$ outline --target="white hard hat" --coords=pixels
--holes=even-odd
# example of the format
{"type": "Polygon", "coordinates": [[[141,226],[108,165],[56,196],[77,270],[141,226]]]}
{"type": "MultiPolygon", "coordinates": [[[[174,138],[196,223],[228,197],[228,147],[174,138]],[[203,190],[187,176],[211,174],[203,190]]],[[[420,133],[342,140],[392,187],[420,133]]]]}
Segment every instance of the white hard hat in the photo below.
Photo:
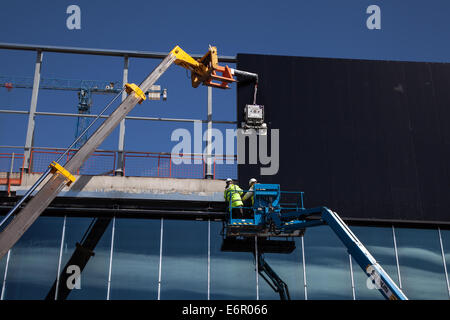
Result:
{"type": "Polygon", "coordinates": [[[254,178],[251,178],[249,181],[249,185],[253,184],[251,183],[255,183],[258,181],[254,178]]]}
{"type": "Polygon", "coordinates": [[[226,180],[227,184],[228,182],[232,182],[233,180],[231,178],[227,178],[226,180]]]}

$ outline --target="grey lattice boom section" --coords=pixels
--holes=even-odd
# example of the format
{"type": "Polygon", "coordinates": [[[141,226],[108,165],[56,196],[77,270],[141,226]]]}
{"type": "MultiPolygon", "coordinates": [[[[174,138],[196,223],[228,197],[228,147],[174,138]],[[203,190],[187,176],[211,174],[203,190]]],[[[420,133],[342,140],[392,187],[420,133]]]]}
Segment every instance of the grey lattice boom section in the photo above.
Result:
{"type": "MultiPolygon", "coordinates": [[[[20,238],[58,194],[62,190],[66,183],[65,177],[59,174],[54,174],[28,203],[8,225],[0,235],[0,260],[8,251],[20,238]]],[[[136,105],[140,99],[135,97],[135,94],[132,93],[121,103],[113,113],[109,116],[80,149],[67,163],[64,167],[70,172],[76,172],[83,164],[86,160],[98,147],[114,129],[136,105]]],[[[175,56],[170,53],[140,85],[141,90],[145,92],[151,87],[175,60],[175,56]]]]}

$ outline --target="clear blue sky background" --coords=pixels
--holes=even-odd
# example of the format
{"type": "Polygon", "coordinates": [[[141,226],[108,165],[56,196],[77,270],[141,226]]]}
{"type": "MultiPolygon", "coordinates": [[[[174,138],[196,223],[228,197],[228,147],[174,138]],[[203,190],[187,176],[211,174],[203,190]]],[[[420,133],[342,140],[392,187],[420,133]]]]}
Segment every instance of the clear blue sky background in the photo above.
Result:
{"type": "MultiPolygon", "coordinates": [[[[167,52],[177,44],[190,53],[205,53],[209,44],[217,46],[220,55],[235,55],[239,53],[254,53],[282,55],[449,62],[450,58],[450,28],[448,24],[450,2],[442,0],[419,1],[413,0],[368,1],[364,0],[256,1],[133,1],[41,1],[3,1],[0,8],[0,42],[111,49],[167,52]],[[81,30],[67,30],[66,25],[66,7],[75,3],[81,7],[81,30]],[[373,3],[381,7],[381,30],[368,30],[366,26],[366,8],[373,3]]],[[[146,102],[132,111],[131,115],[206,119],[206,87],[192,89],[184,69],[174,66],[158,82],[170,92],[167,102],[146,102]]],[[[42,78],[122,80],[122,58],[44,53],[42,78]]],[[[129,150],[154,151],[169,151],[175,143],[170,142],[170,134],[176,128],[182,127],[192,130],[191,124],[128,121],[125,148],[129,150]]],[[[40,116],[36,121],[35,147],[65,147],[74,139],[76,118],[53,118],[40,116]]],[[[35,53],[4,50],[0,50],[0,75],[33,77],[35,53]]],[[[27,116],[0,114],[0,145],[24,145],[27,116]]],[[[76,112],[77,95],[73,92],[39,91],[38,111],[76,112]]],[[[214,90],[214,120],[234,120],[236,116],[236,93],[234,85],[232,90],[224,91],[214,90]]],[[[0,109],[13,109],[27,110],[31,99],[31,90],[17,89],[7,92],[3,87],[0,91],[0,109]]],[[[131,59],[129,81],[138,83],[156,66],[157,60],[131,59]]],[[[91,113],[98,113],[111,97],[95,95],[91,113]]],[[[101,147],[107,149],[117,149],[118,133],[117,129],[101,147]]],[[[219,129],[230,127],[222,125],[219,129]]]]}

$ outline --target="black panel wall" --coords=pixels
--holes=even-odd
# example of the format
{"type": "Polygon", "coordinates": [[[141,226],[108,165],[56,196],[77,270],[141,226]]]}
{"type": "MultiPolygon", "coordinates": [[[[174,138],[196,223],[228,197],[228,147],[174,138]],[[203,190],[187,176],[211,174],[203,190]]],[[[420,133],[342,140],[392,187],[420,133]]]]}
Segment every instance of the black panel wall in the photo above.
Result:
{"type": "MultiPolygon", "coordinates": [[[[256,103],[265,105],[266,121],[270,128],[280,129],[280,166],[277,175],[260,176],[260,165],[239,165],[238,173],[241,187],[246,188],[249,178],[256,177],[262,182],[281,184],[282,190],[305,191],[305,206],[310,207],[323,205],[331,208],[343,217],[373,220],[400,220],[450,222],[450,64],[294,57],[239,54],[237,69],[259,73],[260,81],[256,103]]],[[[243,106],[252,101],[253,87],[246,84],[238,84],[238,121],[242,121],[243,106]]]]}

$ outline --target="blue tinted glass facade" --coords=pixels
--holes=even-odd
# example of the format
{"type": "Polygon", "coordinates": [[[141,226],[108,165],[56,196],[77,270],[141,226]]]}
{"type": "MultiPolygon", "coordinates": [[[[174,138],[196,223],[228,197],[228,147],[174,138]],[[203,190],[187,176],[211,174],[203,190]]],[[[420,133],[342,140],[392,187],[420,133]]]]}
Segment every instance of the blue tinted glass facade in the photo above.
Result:
{"type": "MultiPolygon", "coordinates": [[[[288,254],[276,254],[274,253],[264,254],[265,260],[270,266],[287,285],[291,299],[296,300],[305,300],[304,287],[303,268],[301,240],[298,238],[295,239],[296,247],[292,253],[288,254]]],[[[266,281],[260,277],[259,280],[259,295],[260,299],[275,300],[279,300],[280,296],[268,285],[266,281]]]]}
{"type": "Polygon", "coordinates": [[[443,262],[440,248],[439,237],[437,230],[426,230],[395,228],[398,242],[398,248],[399,262],[403,286],[405,294],[412,299],[444,299],[448,298],[443,262]]]}
{"type": "MultiPolygon", "coordinates": [[[[112,224],[110,223],[106,230],[102,235],[97,245],[93,251],[94,254],[89,260],[81,274],[80,289],[73,288],[67,299],[74,300],[104,300],[107,296],[108,276],[111,244],[112,224]]],[[[63,245],[62,264],[64,266],[72,255],[76,247],[76,244],[81,242],[89,226],[93,220],[92,218],[67,218],[65,237],[63,245]]],[[[60,285],[67,285],[63,283],[60,285]]]]}
{"type": "MultiPolygon", "coordinates": [[[[52,285],[56,278],[63,220],[62,218],[41,217],[29,228],[11,250],[5,289],[4,295],[4,299],[10,300],[19,299],[45,299],[50,290],[52,285]]],[[[6,260],[6,256],[1,260],[6,260]]]]}
{"type": "MultiPolygon", "coordinates": [[[[0,297],[2,297],[3,293],[3,287],[5,276],[8,274],[5,274],[6,270],[7,262],[8,258],[8,254],[6,254],[5,257],[0,260],[0,297]]],[[[0,219],[3,219],[4,216],[1,216],[0,214],[0,219]]],[[[6,283],[5,284],[6,286],[6,283]]]]}
{"type": "Polygon", "coordinates": [[[207,299],[208,278],[208,222],[198,221],[186,221],[164,220],[162,261],[161,286],[161,299],[187,299],[207,299]]]}
{"type": "MultiPolygon", "coordinates": [[[[105,219],[100,232],[92,232],[95,219],[88,217],[40,217],[11,250],[8,264],[6,255],[0,261],[1,298],[6,300],[23,299],[55,299],[51,294],[52,285],[59,279],[58,269],[61,273],[77,247],[77,243],[86,241],[87,234],[94,233],[98,241],[80,277],[80,288],[70,289],[67,299],[122,299],[165,300],[180,299],[219,300],[223,299],[248,300],[262,299],[277,300],[279,296],[257,273],[252,252],[221,252],[223,223],[214,221],[192,221],[161,219],[143,219],[115,218],[105,219]]],[[[303,239],[295,237],[296,249],[290,254],[264,253],[265,260],[288,286],[291,298],[296,300],[311,299],[383,299],[379,291],[368,288],[366,275],[354,259],[351,263],[347,250],[327,226],[308,228],[303,239]]],[[[354,226],[351,229],[390,276],[403,290],[409,299],[449,299],[448,272],[450,265],[450,231],[437,229],[422,229],[366,227],[354,226]]],[[[68,286],[61,279],[58,286],[68,286]]]]}
{"type": "Polygon", "coordinates": [[[115,219],[115,225],[113,254],[111,268],[111,282],[110,295],[111,299],[155,300],[157,299],[160,246],[160,240],[161,220],[127,219],[115,219]]]}
{"type": "MultiPolygon", "coordinates": [[[[350,228],[387,273],[388,273],[392,280],[399,284],[395,252],[393,238],[393,232],[392,228],[358,227],[355,226],[350,228]]],[[[363,270],[354,259],[352,259],[353,273],[354,276],[355,292],[356,299],[366,300],[365,299],[375,300],[384,299],[384,298],[377,289],[368,289],[374,287],[367,284],[368,278],[363,270]]]]}
{"type": "Polygon", "coordinates": [[[222,222],[211,222],[211,278],[210,287],[212,300],[220,299],[241,300],[255,300],[257,296],[256,287],[256,270],[252,253],[240,252],[223,252],[220,250],[222,242],[222,235],[221,237],[222,226],[222,222]]]}
{"type": "Polygon", "coordinates": [[[439,230],[441,237],[442,249],[441,247],[443,254],[443,265],[445,262],[446,279],[446,283],[448,291],[448,296],[450,300],[450,283],[449,279],[450,275],[449,271],[450,269],[450,230],[439,230]]]}
{"type": "Polygon", "coordinates": [[[305,256],[306,270],[308,299],[352,299],[351,280],[348,255],[346,249],[331,229],[325,226],[311,228],[307,230],[304,237],[305,245],[305,256]]]}

